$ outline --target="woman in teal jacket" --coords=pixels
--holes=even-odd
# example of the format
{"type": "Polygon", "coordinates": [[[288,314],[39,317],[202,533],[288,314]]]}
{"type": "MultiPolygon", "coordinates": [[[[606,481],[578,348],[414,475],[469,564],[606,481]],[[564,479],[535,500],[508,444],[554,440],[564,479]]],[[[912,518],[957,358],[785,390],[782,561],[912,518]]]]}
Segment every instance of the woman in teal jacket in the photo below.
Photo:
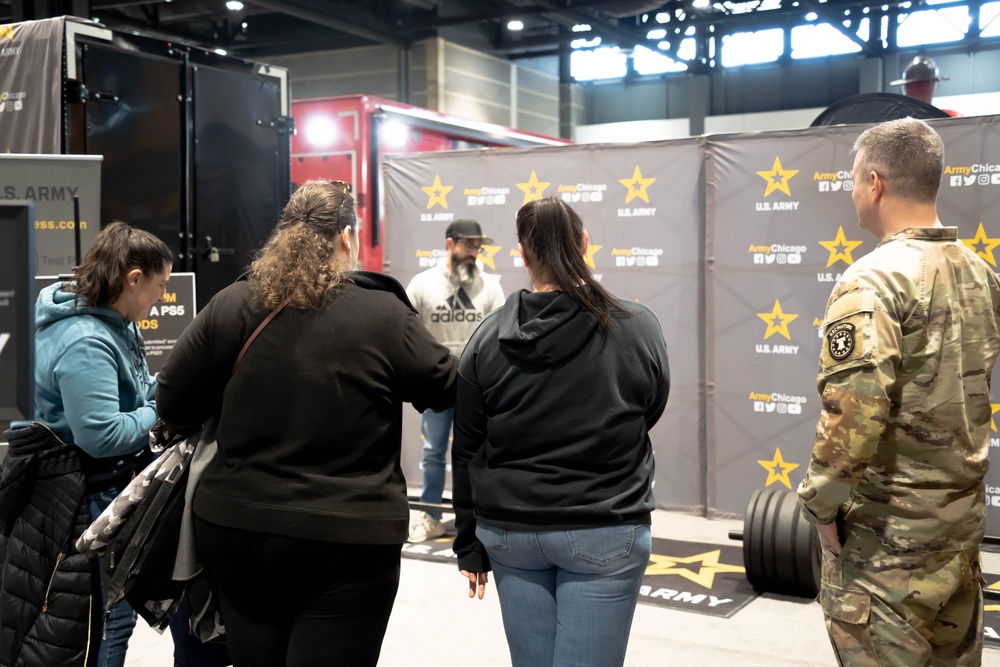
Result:
{"type": "MultiPolygon", "coordinates": [[[[137,323],[146,318],[152,305],[163,300],[174,260],[168,246],[151,234],[116,221],[99,233],[71,282],[53,284],[41,291],[36,304],[36,420],[63,441],[77,446],[86,480],[86,498],[92,518],[96,518],[128,482],[138,458],[148,442],[148,433],[156,418],[155,398],[156,381],[147,368],[143,342],[137,323]]],[[[123,601],[104,618],[104,627],[95,627],[91,641],[100,639],[97,667],[122,667],[135,620],[133,609],[123,601]]]]}

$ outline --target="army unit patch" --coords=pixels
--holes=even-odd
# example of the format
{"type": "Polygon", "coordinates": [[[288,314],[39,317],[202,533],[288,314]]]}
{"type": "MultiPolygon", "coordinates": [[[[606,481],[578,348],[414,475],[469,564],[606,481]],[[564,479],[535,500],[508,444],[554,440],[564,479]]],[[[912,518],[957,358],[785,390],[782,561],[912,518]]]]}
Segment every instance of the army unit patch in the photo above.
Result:
{"type": "Polygon", "coordinates": [[[851,355],[855,348],[855,336],[856,330],[854,324],[847,322],[843,322],[834,326],[827,332],[828,348],[829,353],[832,358],[837,361],[842,361],[851,355]]]}

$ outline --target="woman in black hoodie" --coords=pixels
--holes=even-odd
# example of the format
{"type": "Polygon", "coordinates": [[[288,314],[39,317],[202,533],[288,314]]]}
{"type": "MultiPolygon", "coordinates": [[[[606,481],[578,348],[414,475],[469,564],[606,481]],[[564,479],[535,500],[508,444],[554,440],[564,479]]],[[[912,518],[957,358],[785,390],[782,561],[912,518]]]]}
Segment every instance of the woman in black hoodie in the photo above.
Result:
{"type": "Polygon", "coordinates": [[[454,542],[461,572],[469,579],[469,595],[483,597],[489,569],[494,570],[513,666],[588,665],[607,667],[623,664],[632,619],[651,546],[653,455],[648,433],[664,411],[669,387],[667,352],[659,324],[649,308],[618,300],[598,283],[583,260],[590,240],[579,216],[561,200],[550,198],[527,203],[517,214],[518,247],[534,291],[514,292],[503,307],[486,318],[472,337],[460,360],[453,449],[453,496],[458,534],[454,542]]]}

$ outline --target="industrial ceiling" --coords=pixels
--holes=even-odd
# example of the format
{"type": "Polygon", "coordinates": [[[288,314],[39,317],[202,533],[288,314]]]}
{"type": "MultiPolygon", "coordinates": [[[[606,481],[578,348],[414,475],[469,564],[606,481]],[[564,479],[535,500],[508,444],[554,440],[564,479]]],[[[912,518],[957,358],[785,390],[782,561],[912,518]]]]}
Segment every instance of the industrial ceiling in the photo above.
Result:
{"type": "MultiPolygon", "coordinates": [[[[0,21],[10,22],[47,17],[45,11],[88,16],[115,30],[130,31],[210,49],[225,49],[228,53],[249,59],[278,55],[373,45],[405,46],[435,35],[502,57],[523,58],[564,53],[574,39],[601,37],[602,44],[630,49],[639,44],[658,46],[669,54],[682,37],[696,35],[703,44],[707,33],[775,27],[800,22],[809,11],[828,21],[870,53],[885,47],[881,44],[867,44],[858,39],[856,23],[871,11],[888,13],[921,6],[924,1],[876,3],[871,0],[716,0],[655,2],[648,0],[243,0],[241,9],[230,9],[226,0],[67,0],[0,0],[0,21]],[[519,32],[508,29],[510,20],[519,20],[524,26],[519,32]],[[653,28],[666,29],[666,37],[648,37],[653,28]],[[590,32],[578,32],[581,25],[590,26],[590,32]]],[[[707,54],[699,54],[703,65],[707,54]]]]}

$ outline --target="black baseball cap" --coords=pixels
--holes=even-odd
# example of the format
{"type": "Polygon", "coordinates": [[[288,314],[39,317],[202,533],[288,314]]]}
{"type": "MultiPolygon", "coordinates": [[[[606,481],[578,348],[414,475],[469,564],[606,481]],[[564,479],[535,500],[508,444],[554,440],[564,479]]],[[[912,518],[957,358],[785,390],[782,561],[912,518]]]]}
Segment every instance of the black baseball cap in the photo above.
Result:
{"type": "Polygon", "coordinates": [[[465,219],[461,219],[453,222],[446,227],[446,238],[459,239],[480,239],[485,243],[489,244],[494,243],[492,239],[484,236],[480,225],[477,221],[465,219]]]}

